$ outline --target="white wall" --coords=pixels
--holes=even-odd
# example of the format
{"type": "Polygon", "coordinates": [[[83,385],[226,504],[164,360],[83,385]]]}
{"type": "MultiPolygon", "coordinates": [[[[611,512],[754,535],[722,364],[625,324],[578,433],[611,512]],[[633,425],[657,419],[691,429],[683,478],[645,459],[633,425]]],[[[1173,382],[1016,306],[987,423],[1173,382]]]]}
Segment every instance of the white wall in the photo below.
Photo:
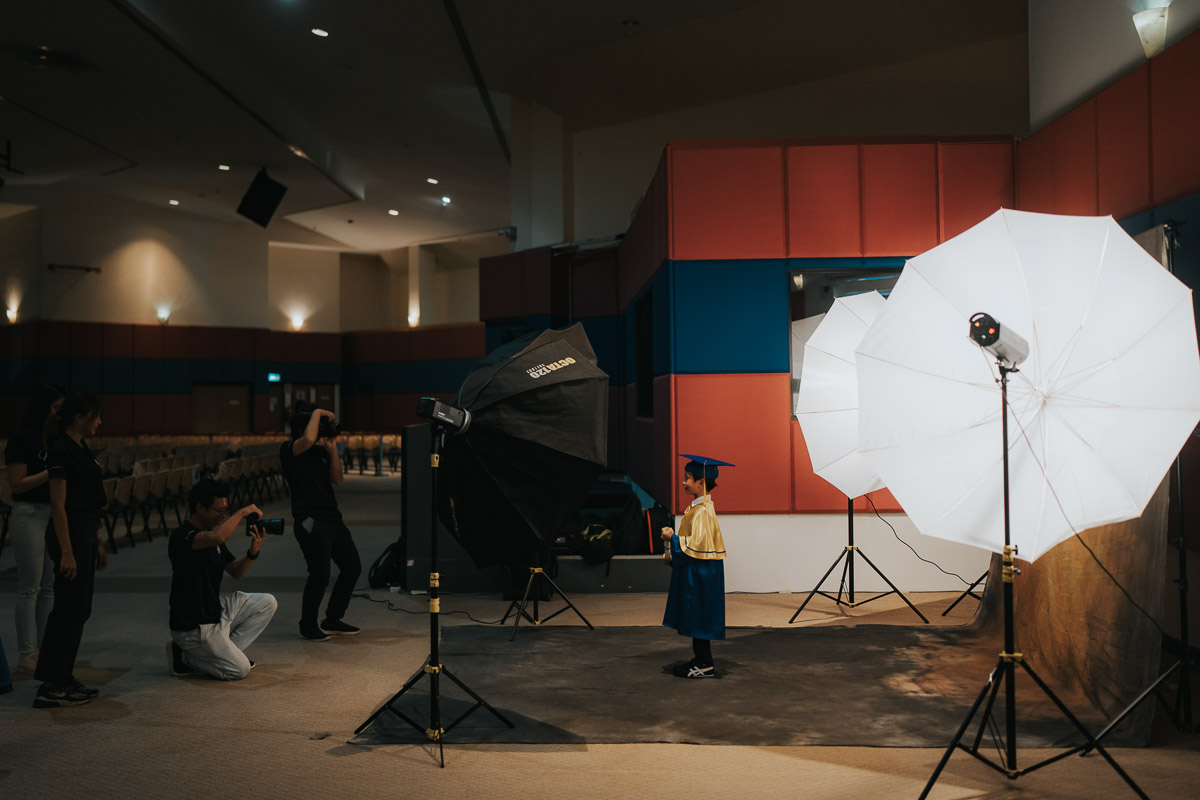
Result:
{"type": "Polygon", "coordinates": [[[1132,12],[1169,3],[1167,38],[1168,47],[1200,26],[1200,0],[1030,0],[1028,8],[1029,26],[1029,59],[1031,132],[1042,127],[1146,61],[1144,52],[1132,20],[1132,12]]]}
{"type": "MultiPolygon", "coordinates": [[[[809,592],[844,550],[847,543],[847,516],[843,514],[769,515],[739,515],[718,514],[728,554],[725,564],[726,592],[809,592]]],[[[966,584],[922,561],[874,514],[854,515],[855,545],[902,591],[962,591],[966,584]]],[[[987,569],[991,554],[980,549],[921,535],[904,514],[883,514],[895,528],[898,535],[924,557],[971,583],[987,569]]],[[[888,585],[858,556],[855,560],[855,590],[869,592],[888,591],[888,585]]],[[[845,561],[842,561],[820,588],[836,594],[845,561]]]]}
{"type": "Polygon", "coordinates": [[[341,331],[340,316],[340,287],[341,267],[340,254],[336,252],[272,244],[269,248],[267,302],[262,310],[262,320],[257,324],[276,330],[290,329],[292,315],[299,315],[303,320],[302,330],[312,332],[337,332],[341,331]]]}
{"type": "Polygon", "coordinates": [[[387,328],[392,325],[391,319],[401,315],[391,308],[392,298],[391,286],[393,274],[388,264],[379,256],[367,254],[341,253],[340,258],[339,282],[340,316],[343,330],[366,330],[387,328]]]}

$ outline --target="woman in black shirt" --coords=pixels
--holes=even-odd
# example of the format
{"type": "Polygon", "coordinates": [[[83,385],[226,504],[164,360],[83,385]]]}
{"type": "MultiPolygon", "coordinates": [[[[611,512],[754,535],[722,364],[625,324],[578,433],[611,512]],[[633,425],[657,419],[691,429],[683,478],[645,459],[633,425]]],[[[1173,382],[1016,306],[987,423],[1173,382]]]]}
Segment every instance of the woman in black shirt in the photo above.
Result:
{"type": "Polygon", "coordinates": [[[94,436],[101,423],[99,400],[89,393],[72,393],[67,395],[58,415],[60,434],[51,448],[47,461],[50,475],[51,521],[46,531],[46,544],[56,568],[54,607],[49,616],[35,677],[43,682],[35,697],[34,708],[47,708],[86,703],[99,692],[82,685],[74,678],[73,670],[85,623],[90,616],[95,572],[107,566],[108,556],[103,542],[99,540],[100,512],[106,502],[100,467],[86,443],[86,438],[94,436]]]}
{"type": "Polygon", "coordinates": [[[14,549],[18,579],[15,615],[18,654],[17,669],[32,673],[53,601],[54,569],[46,551],[45,532],[50,514],[49,475],[45,461],[51,443],[57,435],[54,416],[62,404],[64,391],[55,385],[44,384],[37,389],[31,398],[20,428],[9,440],[5,448],[5,461],[13,497],[10,532],[14,549]]]}

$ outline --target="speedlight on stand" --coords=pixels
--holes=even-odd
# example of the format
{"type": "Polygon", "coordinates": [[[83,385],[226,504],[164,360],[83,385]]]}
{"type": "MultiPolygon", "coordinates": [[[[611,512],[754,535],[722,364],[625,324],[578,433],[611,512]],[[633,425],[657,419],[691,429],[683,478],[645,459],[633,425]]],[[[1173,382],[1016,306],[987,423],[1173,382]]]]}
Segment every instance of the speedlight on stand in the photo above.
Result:
{"type": "Polygon", "coordinates": [[[1016,651],[1014,624],[1014,576],[1020,572],[1014,566],[1015,547],[1010,542],[1007,382],[1009,373],[1017,371],[1015,366],[1007,366],[1002,359],[997,361],[1000,372],[1001,401],[1004,538],[1002,565],[1004,623],[1004,647],[995,666],[936,767],[920,796],[920,800],[927,797],[955,749],[960,749],[1012,780],[1071,755],[1093,749],[1100,754],[1138,796],[1146,800],[1147,796],[1032,669],[1025,659],[1025,654],[1016,651]],[[1023,768],[1018,768],[1016,730],[1017,714],[1015,693],[1016,683],[1016,669],[1018,664],[1085,739],[1085,743],[1023,768]],[[991,730],[1003,757],[1002,763],[998,764],[978,751],[985,730],[991,730]],[[993,711],[1002,683],[1004,687],[1004,735],[998,733],[993,711]],[[971,744],[963,744],[964,735],[978,714],[980,720],[971,744]]]}
{"type": "Polygon", "coordinates": [[[441,450],[445,437],[445,427],[435,423],[432,427],[430,449],[431,481],[431,512],[429,600],[430,624],[430,654],[426,661],[391,698],[356,729],[355,734],[360,734],[386,711],[398,717],[438,746],[440,766],[444,769],[444,736],[478,708],[483,707],[509,728],[516,726],[501,714],[457,677],[439,660],[439,628],[440,614],[437,533],[437,484],[441,450]],[[447,725],[442,726],[440,708],[440,678],[443,674],[473,699],[476,703],[447,725]],[[430,681],[430,703],[429,726],[423,726],[398,709],[395,704],[406,693],[417,685],[427,675],[430,681]]]}
{"type": "Polygon", "coordinates": [[[854,544],[853,512],[853,498],[848,498],[848,541],[846,547],[826,572],[817,582],[814,588],[789,620],[789,624],[794,623],[796,619],[817,593],[832,600],[837,604],[853,608],[892,594],[897,594],[913,612],[917,614],[925,623],[930,624],[928,620],[868,557],[859,547],[854,544]],[[890,587],[890,591],[875,595],[865,600],[855,602],[854,573],[854,558],[857,553],[890,587]],[[833,595],[820,589],[822,585],[844,557],[845,561],[837,595],[833,595]],[[843,601],[843,593],[848,597],[843,601]]]}

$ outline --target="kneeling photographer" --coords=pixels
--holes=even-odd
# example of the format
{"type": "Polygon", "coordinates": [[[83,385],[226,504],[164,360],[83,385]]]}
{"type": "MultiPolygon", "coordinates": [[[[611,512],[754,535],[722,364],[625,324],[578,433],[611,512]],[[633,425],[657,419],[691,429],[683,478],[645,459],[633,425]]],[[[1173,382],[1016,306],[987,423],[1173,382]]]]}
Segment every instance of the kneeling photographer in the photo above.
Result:
{"type": "Polygon", "coordinates": [[[299,626],[301,638],[313,641],[326,641],[330,634],[353,635],[360,629],[342,621],[361,570],[360,558],[350,531],[343,522],[332,487],[342,482],[344,476],[336,440],[341,431],[332,412],[303,403],[298,404],[291,420],[292,440],[282,445],[280,455],[282,472],[290,491],[295,535],[307,563],[308,577],[302,594],[302,612],[299,626]],[[329,582],[331,562],[337,565],[340,573],[331,591],[323,621],[318,624],[319,608],[329,582]]]}
{"type": "Polygon", "coordinates": [[[224,680],[238,680],[246,677],[254,664],[243,652],[266,628],[277,608],[276,600],[271,594],[236,592],[221,594],[220,589],[224,572],[239,580],[246,575],[259,555],[267,532],[283,534],[283,520],[261,520],[261,511],[253,503],[230,515],[227,487],[206,477],[195,484],[189,496],[187,520],[169,536],[168,552],[172,567],[172,580],[169,600],[171,640],[168,644],[168,657],[171,674],[180,677],[199,672],[224,680]],[[242,527],[243,519],[250,542],[245,556],[239,560],[229,551],[230,540],[242,527]]]}

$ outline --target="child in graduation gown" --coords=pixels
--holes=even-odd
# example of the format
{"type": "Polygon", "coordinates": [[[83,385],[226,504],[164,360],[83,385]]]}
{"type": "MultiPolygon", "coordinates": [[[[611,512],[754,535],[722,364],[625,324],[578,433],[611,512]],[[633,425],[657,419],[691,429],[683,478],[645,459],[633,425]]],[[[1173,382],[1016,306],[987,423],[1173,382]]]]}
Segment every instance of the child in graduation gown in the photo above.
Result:
{"type": "Polygon", "coordinates": [[[665,526],[660,533],[665,542],[670,541],[663,559],[673,567],[663,625],[693,639],[693,660],[674,667],[672,671],[678,677],[694,679],[716,677],[710,641],[725,639],[725,596],[723,563],[726,548],[709,491],[715,489],[719,465],[733,466],[713,459],[684,455],[691,460],[685,467],[684,491],[693,499],[680,522],[678,533],[665,526]]]}

